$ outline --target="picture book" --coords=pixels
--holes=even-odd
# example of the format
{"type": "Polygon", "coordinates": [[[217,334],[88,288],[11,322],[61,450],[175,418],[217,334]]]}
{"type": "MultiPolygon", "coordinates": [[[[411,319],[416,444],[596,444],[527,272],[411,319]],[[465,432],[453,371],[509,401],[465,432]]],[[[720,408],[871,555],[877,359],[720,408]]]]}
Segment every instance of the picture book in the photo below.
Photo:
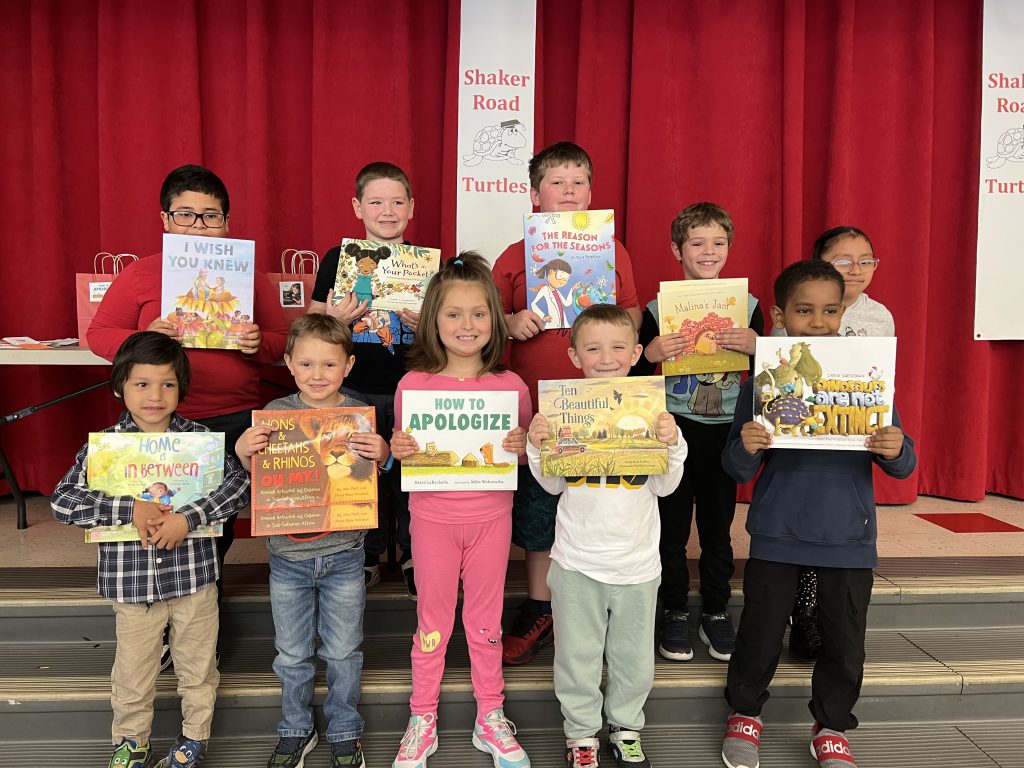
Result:
{"type": "Polygon", "coordinates": [[[338,303],[348,294],[354,292],[360,302],[369,300],[368,309],[412,310],[419,312],[427,283],[440,267],[440,249],[346,238],[342,242],[334,289],[334,304],[338,303]]]}
{"type": "Polygon", "coordinates": [[[255,242],[248,240],[169,234],[163,234],[161,315],[179,328],[182,346],[194,348],[239,349],[239,337],[254,323],[255,242]]]}
{"type": "Polygon", "coordinates": [[[375,412],[373,407],[340,408],[299,410],[261,410],[253,412],[253,425],[266,424],[273,428],[268,447],[252,456],[252,480],[251,495],[252,535],[259,536],[376,528],[377,524],[377,467],[375,462],[360,456],[350,449],[348,439],[352,432],[375,432],[375,412]]]}
{"type": "Polygon", "coordinates": [[[545,330],[571,327],[576,316],[591,304],[616,304],[614,217],[613,210],[594,210],[527,214],[524,218],[524,240],[527,307],[542,318],[545,330]]]}
{"type": "Polygon", "coordinates": [[[538,410],[548,421],[551,437],[541,445],[542,473],[546,476],[566,476],[570,477],[665,474],[668,469],[668,449],[656,436],[656,418],[667,409],[663,376],[557,380],[543,380],[538,383],[538,410]]]}
{"type": "Polygon", "coordinates": [[[661,335],[679,332],[685,338],[686,345],[682,353],[662,362],[662,374],[669,376],[748,370],[750,360],[746,354],[717,347],[717,334],[729,328],[744,328],[748,326],[748,290],[746,277],[733,279],[691,280],[661,282],[658,297],[658,309],[661,335]]]}
{"type": "Polygon", "coordinates": [[[416,439],[420,450],[401,462],[401,486],[404,491],[431,490],[458,491],[497,490],[516,490],[518,475],[518,456],[502,449],[502,442],[510,430],[518,426],[519,393],[506,391],[402,391],[402,428],[416,439]]]}
{"type": "MultiPolygon", "coordinates": [[[[131,496],[144,500],[171,505],[176,510],[186,504],[205,497],[218,488],[223,481],[224,457],[224,434],[217,432],[121,433],[103,432],[89,434],[87,461],[88,488],[113,496],[131,496]]],[[[85,541],[92,543],[139,540],[139,534],[129,519],[120,525],[97,526],[85,532],[85,541]]],[[[187,537],[222,536],[222,523],[217,523],[192,530],[187,537]]]]}
{"type": "Polygon", "coordinates": [[[896,358],[896,337],[761,337],[756,340],[753,404],[755,419],[773,434],[772,448],[865,450],[864,439],[878,428],[891,425],[896,358]]]}

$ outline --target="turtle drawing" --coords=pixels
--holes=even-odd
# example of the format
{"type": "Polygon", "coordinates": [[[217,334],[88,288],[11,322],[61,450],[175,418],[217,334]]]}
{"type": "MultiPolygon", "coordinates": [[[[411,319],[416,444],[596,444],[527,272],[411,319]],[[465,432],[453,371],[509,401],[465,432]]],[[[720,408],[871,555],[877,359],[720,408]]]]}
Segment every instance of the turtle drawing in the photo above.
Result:
{"type": "Polygon", "coordinates": [[[496,161],[503,161],[518,165],[524,164],[523,160],[516,157],[515,153],[526,146],[525,126],[517,119],[481,128],[474,137],[472,154],[463,155],[463,164],[468,167],[473,167],[480,164],[485,159],[496,161]]]}
{"type": "Polygon", "coordinates": [[[1024,127],[1014,127],[1003,132],[998,139],[995,156],[986,158],[986,163],[988,167],[993,169],[1002,167],[1007,162],[1024,162],[1024,127]]]}
{"type": "Polygon", "coordinates": [[[786,433],[792,436],[807,435],[817,427],[817,422],[806,402],[794,396],[787,396],[774,399],[765,406],[763,416],[768,422],[774,425],[774,437],[786,433]]]}

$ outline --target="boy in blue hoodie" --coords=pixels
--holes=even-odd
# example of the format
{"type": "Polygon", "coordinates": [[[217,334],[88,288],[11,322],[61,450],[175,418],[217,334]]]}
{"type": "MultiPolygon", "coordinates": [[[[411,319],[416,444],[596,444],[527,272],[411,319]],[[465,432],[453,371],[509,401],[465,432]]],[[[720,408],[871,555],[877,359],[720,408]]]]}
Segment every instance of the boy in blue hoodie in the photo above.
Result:
{"type": "MultiPolygon", "coordinates": [[[[731,708],[721,754],[727,768],[758,768],[761,714],[777,664],[802,565],[818,568],[818,610],[823,644],[813,672],[810,710],[815,719],[810,750],[822,768],[856,768],[844,731],[858,726],[852,709],[858,698],[863,677],[867,607],[870,600],[874,568],[878,563],[876,544],[877,529],[872,480],[872,463],[894,478],[907,478],[916,466],[913,440],[903,433],[894,407],[892,425],[879,429],[866,438],[867,452],[798,450],[771,451],[772,433],[753,420],[752,378],[747,380],[741,391],[731,432],[722,457],[725,470],[740,483],[753,479],[763,464],[745,524],[750,535],[750,555],[744,575],[744,606],[727,677],[726,698],[731,708]]],[[[774,283],[775,305],[770,310],[776,327],[784,327],[788,336],[836,336],[840,327],[844,286],[842,276],[826,262],[804,261],[788,266],[774,283]]]]}

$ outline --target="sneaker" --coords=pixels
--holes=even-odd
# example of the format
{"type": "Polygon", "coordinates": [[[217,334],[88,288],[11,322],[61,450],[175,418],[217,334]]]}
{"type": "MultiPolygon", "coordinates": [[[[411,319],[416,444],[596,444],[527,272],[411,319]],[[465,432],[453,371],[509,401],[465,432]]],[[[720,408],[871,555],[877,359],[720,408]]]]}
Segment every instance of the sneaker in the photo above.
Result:
{"type": "Polygon", "coordinates": [[[507,665],[518,665],[528,663],[534,659],[539,650],[549,645],[554,641],[553,628],[553,621],[551,613],[541,613],[540,608],[535,601],[527,600],[523,605],[518,615],[513,621],[510,631],[502,636],[502,662],[507,665]]]}
{"type": "Polygon", "coordinates": [[[361,742],[358,740],[348,740],[350,741],[334,742],[331,743],[332,757],[330,764],[331,768],[365,768],[365,762],[361,748],[361,742]]]}
{"type": "Polygon", "coordinates": [[[640,735],[638,731],[610,727],[609,738],[609,748],[617,766],[621,768],[651,768],[651,764],[644,754],[641,746],[640,735]]]}
{"type": "Polygon", "coordinates": [[[414,577],[414,568],[413,561],[410,559],[401,564],[402,577],[405,583],[408,595],[413,601],[417,600],[417,592],[414,577]]]}
{"type": "Polygon", "coordinates": [[[198,765],[205,759],[207,742],[203,740],[189,739],[180,734],[162,764],[168,768],[193,768],[198,765]]]}
{"type": "Polygon", "coordinates": [[[115,748],[107,768],[149,768],[152,764],[152,755],[149,742],[144,743],[131,739],[123,739],[115,748]]]}
{"type": "Polygon", "coordinates": [[[318,734],[314,731],[305,737],[281,737],[267,763],[267,768],[302,768],[306,757],[315,747],[318,742],[318,734]]]}
{"type": "Polygon", "coordinates": [[[515,738],[516,730],[515,725],[505,717],[503,710],[499,708],[482,717],[477,717],[471,741],[475,748],[492,756],[495,768],[530,768],[530,760],[515,738]]]}
{"type": "Polygon", "coordinates": [[[380,565],[378,564],[367,566],[364,565],[364,577],[366,589],[370,589],[381,581],[380,565]]]}
{"type": "Polygon", "coordinates": [[[397,756],[393,763],[392,768],[426,768],[427,758],[436,751],[438,744],[436,729],[436,716],[433,712],[422,715],[411,715],[397,756]]]}
{"type": "Polygon", "coordinates": [[[790,618],[791,624],[789,647],[792,653],[805,660],[815,660],[821,651],[822,641],[818,625],[816,606],[798,606],[790,618]]]}
{"type": "Polygon", "coordinates": [[[726,731],[723,739],[722,754],[723,761],[727,768],[758,768],[760,739],[763,725],[760,717],[751,717],[732,712],[728,718],[726,731]]]}
{"type": "Polygon", "coordinates": [[[735,633],[731,619],[726,612],[715,614],[703,614],[699,631],[699,637],[708,647],[710,655],[714,658],[723,661],[729,661],[735,648],[735,633]]]}
{"type": "Polygon", "coordinates": [[[822,727],[819,723],[815,723],[812,732],[812,740],[810,744],[810,752],[817,761],[820,768],[857,768],[849,744],[843,733],[822,727]]]}
{"type": "Polygon", "coordinates": [[[165,627],[163,634],[163,642],[160,660],[160,672],[167,670],[172,664],[172,659],[169,641],[169,627],[165,627]]]}
{"type": "Polygon", "coordinates": [[[690,661],[693,657],[693,652],[689,639],[689,616],[687,612],[678,610],[669,609],[664,611],[658,649],[659,655],[666,659],[674,661],[690,661]]]}
{"type": "Polygon", "coordinates": [[[567,739],[565,756],[567,768],[598,768],[600,743],[597,738],[583,738],[581,739],[567,739]]]}

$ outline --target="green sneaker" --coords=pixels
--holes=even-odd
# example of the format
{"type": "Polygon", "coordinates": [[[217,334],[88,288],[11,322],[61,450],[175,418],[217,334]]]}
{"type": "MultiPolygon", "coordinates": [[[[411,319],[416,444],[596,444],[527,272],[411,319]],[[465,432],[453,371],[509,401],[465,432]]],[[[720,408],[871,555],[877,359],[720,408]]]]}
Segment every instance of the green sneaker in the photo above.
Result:
{"type": "Polygon", "coordinates": [[[359,740],[339,742],[331,743],[332,751],[331,768],[365,768],[365,763],[359,740]]]}
{"type": "Polygon", "coordinates": [[[149,743],[142,744],[136,740],[128,739],[122,739],[115,749],[109,761],[108,768],[149,768],[152,764],[152,756],[149,743]]]}

